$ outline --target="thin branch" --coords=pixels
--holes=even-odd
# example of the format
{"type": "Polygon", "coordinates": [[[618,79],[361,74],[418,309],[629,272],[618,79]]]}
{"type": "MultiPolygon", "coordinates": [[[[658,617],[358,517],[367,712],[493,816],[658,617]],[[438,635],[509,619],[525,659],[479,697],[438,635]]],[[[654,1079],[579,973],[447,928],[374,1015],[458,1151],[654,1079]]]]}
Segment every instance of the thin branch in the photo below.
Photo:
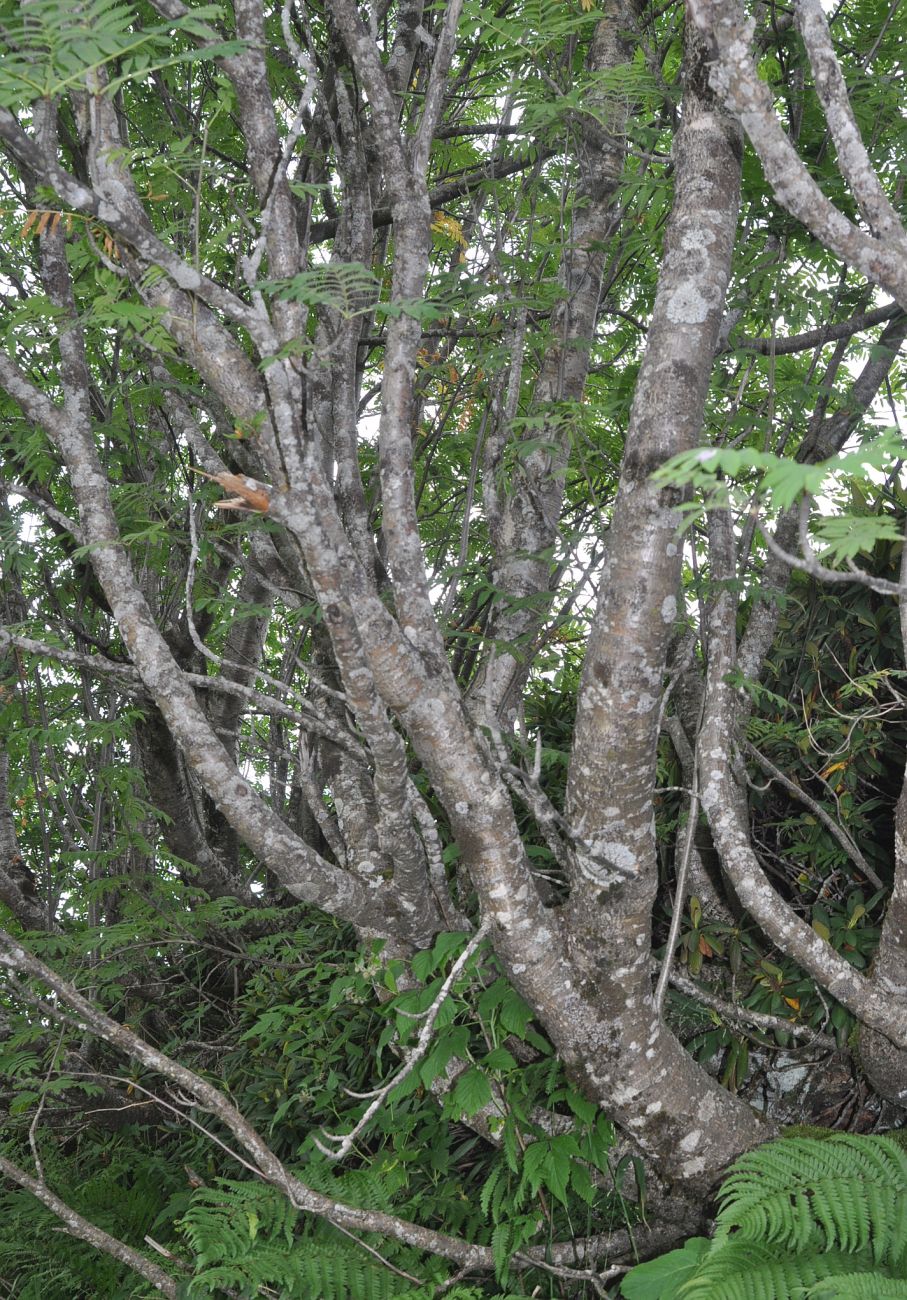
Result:
{"type": "Polygon", "coordinates": [[[22,1169],[4,1156],[0,1156],[0,1173],[30,1192],[62,1221],[67,1232],[117,1260],[137,1272],[159,1292],[176,1300],[178,1292],[177,1284],[166,1271],[123,1242],[107,1233],[81,1216],[51,1190],[43,1180],[33,1178],[22,1169]]]}
{"type": "MultiPolygon", "coordinates": [[[[691,763],[692,788],[689,793],[688,818],[680,856],[677,866],[672,915],[664,958],[655,988],[654,999],[656,1013],[661,1017],[681,926],[687,881],[694,847],[695,833],[699,814],[700,796],[698,761],[698,733],[691,763]]],[[[703,706],[701,705],[697,728],[701,727],[703,706]]]]}
{"type": "MultiPolygon", "coordinates": [[[[186,681],[197,689],[238,696],[245,699],[260,712],[294,722],[306,731],[325,737],[363,765],[368,765],[368,756],[355,738],[322,716],[296,709],[241,682],[232,681],[221,677],[186,672],[184,676],[186,681]]],[[[10,632],[8,628],[0,626],[0,649],[8,645],[45,658],[114,679],[122,690],[146,698],[147,692],[137,670],[130,664],[121,663],[99,654],[86,654],[10,632]]],[[[288,691],[293,689],[269,676],[268,680],[288,691]]],[[[313,707],[301,697],[298,701],[303,708],[313,707]]]]}
{"type": "Polygon", "coordinates": [[[815,800],[797,783],[791,780],[751,743],[745,741],[744,748],[766,772],[812,812],[832,834],[847,854],[876,889],[885,889],[884,883],[870,865],[856,843],[844,828],[815,800]]]}
{"type": "Polygon", "coordinates": [[[67,532],[81,545],[83,541],[81,530],[76,522],[55,507],[53,502],[46,499],[41,493],[26,485],[12,480],[0,480],[0,492],[21,497],[35,505],[54,523],[60,528],[67,532]]]}
{"type": "MultiPolygon", "coordinates": [[[[375,1232],[473,1269],[495,1269],[493,1250],[382,1212],[352,1207],[314,1190],[290,1173],[253,1127],[220,1090],[194,1072],[150,1045],[127,1027],[111,1019],[5,930],[0,929],[0,964],[15,980],[17,971],[41,982],[77,1014],[83,1029],[93,1033],[130,1058],[170,1080],[186,1098],[221,1121],[250,1159],[241,1158],[244,1165],[283,1193],[299,1209],[354,1232],[375,1232]]],[[[541,1259],[569,1266],[575,1259],[625,1256],[634,1251],[634,1243],[625,1229],[609,1233],[530,1248],[521,1252],[527,1261],[541,1259]]],[[[635,1247],[655,1254],[689,1230],[689,1202],[666,1202],[659,1222],[634,1228],[635,1247]]],[[[16,980],[20,993],[55,1018],[65,1018],[58,1003],[42,999],[16,980]]]]}
{"type": "MultiPolygon", "coordinates": [[[[536,167],[542,162],[549,160],[557,154],[557,149],[546,148],[517,158],[495,160],[483,168],[465,173],[440,185],[429,191],[429,201],[433,209],[441,208],[458,198],[464,197],[474,190],[492,181],[505,178],[536,167]]],[[[339,221],[332,219],[313,223],[311,230],[312,243],[324,242],[337,234],[339,221]]],[[[375,229],[391,225],[394,219],[392,210],[387,207],[374,209],[372,224],[375,229]]]]}
{"type": "Polygon", "coordinates": [[[854,583],[868,588],[879,595],[902,597],[904,590],[901,584],[875,577],[853,566],[846,571],[833,570],[821,563],[809,540],[807,529],[812,499],[807,493],[801,503],[799,514],[799,538],[802,554],[797,556],[781,547],[760,516],[758,507],[753,506],[750,511],[751,517],[757,520],[768,549],[775,557],[791,567],[803,570],[820,581],[841,584],[854,583]]]}
{"type": "Polygon", "coordinates": [[[795,1038],[805,1040],[805,1046],[812,1046],[828,1051],[839,1051],[835,1039],[807,1025],[790,1021],[780,1016],[759,1012],[719,997],[675,969],[669,975],[670,984],[679,991],[714,1011],[729,1021],[772,1032],[781,1031],[795,1038]]]}
{"type": "Polygon", "coordinates": [[[456,960],[429,1008],[420,1014],[424,1021],[415,1045],[404,1052],[404,1064],[394,1076],[379,1088],[365,1094],[357,1094],[364,1098],[370,1096],[374,1098],[353,1129],[346,1135],[324,1133],[325,1138],[337,1146],[333,1149],[327,1147],[314,1138],[315,1146],[329,1159],[338,1160],[345,1158],[358,1138],[384,1103],[389,1094],[406,1079],[427,1052],[431,1043],[434,1026],[441,1009],[457,979],[490,930],[492,924],[487,919],[479,928],[456,960]]]}
{"type": "Polygon", "coordinates": [[[759,78],[751,51],[755,24],[738,0],[689,0],[689,16],[713,51],[710,73],[711,84],[738,117],[761,160],[765,174],[779,202],[836,256],[888,292],[907,309],[907,259],[904,255],[903,236],[881,242],[855,225],[830,201],[808,171],[785,132],[773,106],[769,87],[759,78]]]}
{"type": "Polygon", "coordinates": [[[727,347],[727,351],[749,351],[766,356],[788,355],[824,346],[828,343],[848,338],[861,331],[892,320],[904,314],[899,303],[889,303],[882,307],[859,314],[846,321],[823,325],[815,329],[784,338],[743,338],[731,341],[727,347]]]}

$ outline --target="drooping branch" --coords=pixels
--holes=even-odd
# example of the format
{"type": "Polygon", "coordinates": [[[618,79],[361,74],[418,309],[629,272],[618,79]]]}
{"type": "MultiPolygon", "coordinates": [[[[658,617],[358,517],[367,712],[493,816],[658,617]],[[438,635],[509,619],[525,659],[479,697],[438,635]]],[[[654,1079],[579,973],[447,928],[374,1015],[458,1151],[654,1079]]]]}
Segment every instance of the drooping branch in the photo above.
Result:
{"type": "MultiPolygon", "coordinates": [[[[812,498],[805,494],[799,505],[797,519],[800,554],[790,553],[780,545],[769,528],[763,524],[760,530],[773,557],[793,569],[800,569],[822,582],[836,584],[849,584],[862,586],[878,594],[897,597],[902,594],[901,585],[865,572],[852,565],[845,571],[831,569],[823,564],[813,548],[808,532],[808,523],[813,504],[812,498]]],[[[754,509],[753,516],[758,519],[758,512],[754,509]]]]}
{"type": "Polygon", "coordinates": [[[415,1045],[403,1051],[404,1062],[400,1069],[384,1084],[361,1099],[369,1099],[369,1106],[348,1134],[324,1134],[325,1141],[334,1145],[328,1146],[316,1139],[317,1148],[331,1160],[343,1160],[353,1148],[355,1142],[382,1106],[391,1092],[405,1080],[427,1053],[431,1044],[434,1027],[441,1009],[457,979],[488,933],[491,925],[486,921],[470,938],[463,951],[456,959],[429,1007],[422,1015],[423,1020],[415,1045]]]}
{"type": "Polygon", "coordinates": [[[95,218],[104,226],[109,227],[118,241],[134,250],[146,267],[159,266],[168,273],[174,285],[184,292],[195,295],[210,308],[223,312],[227,318],[253,330],[258,317],[245,303],[173,253],[155,234],[144,212],[125,211],[108,196],[101,196],[69,174],[56,160],[45,155],[19,125],[10,111],[0,107],[0,137],[17,163],[55,191],[67,208],[95,218]]]}
{"type": "Polygon", "coordinates": [[[0,1154],[0,1173],[28,1191],[60,1219],[66,1231],[76,1238],[105,1253],[136,1272],[162,1294],[176,1300],[178,1293],[178,1283],[161,1267],[122,1241],[114,1237],[79,1214],[61,1198],[55,1194],[42,1178],[35,1178],[6,1157],[0,1154]]]}
{"type": "Polygon", "coordinates": [[[715,995],[678,970],[673,968],[668,979],[671,985],[686,996],[718,1013],[722,1018],[740,1026],[749,1027],[769,1033],[781,1032],[801,1041],[803,1046],[829,1052],[838,1050],[835,1039],[807,1025],[776,1015],[757,1011],[738,1003],[733,1003],[715,995]]]}
{"type": "MultiPolygon", "coordinates": [[[[220,676],[185,672],[185,680],[197,690],[233,697],[255,712],[287,720],[313,735],[321,736],[343,749],[358,763],[365,765],[369,759],[352,734],[335,726],[326,715],[308,711],[306,700],[297,700],[298,708],[244,683],[230,680],[220,676]]],[[[115,681],[119,689],[141,697],[147,695],[139,673],[133,666],[100,654],[87,654],[10,632],[0,625],[0,649],[7,646],[115,681]]]]}

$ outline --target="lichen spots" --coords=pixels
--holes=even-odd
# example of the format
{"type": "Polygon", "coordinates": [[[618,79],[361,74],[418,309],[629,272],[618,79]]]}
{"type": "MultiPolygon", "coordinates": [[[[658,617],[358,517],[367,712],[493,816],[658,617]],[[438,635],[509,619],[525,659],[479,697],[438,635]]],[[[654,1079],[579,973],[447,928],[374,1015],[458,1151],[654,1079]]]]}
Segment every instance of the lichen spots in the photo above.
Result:
{"type": "Polygon", "coordinates": [[[666,314],[669,320],[675,323],[698,325],[705,324],[711,309],[711,303],[696,284],[682,284],[671,295],[666,307],[666,314]]]}

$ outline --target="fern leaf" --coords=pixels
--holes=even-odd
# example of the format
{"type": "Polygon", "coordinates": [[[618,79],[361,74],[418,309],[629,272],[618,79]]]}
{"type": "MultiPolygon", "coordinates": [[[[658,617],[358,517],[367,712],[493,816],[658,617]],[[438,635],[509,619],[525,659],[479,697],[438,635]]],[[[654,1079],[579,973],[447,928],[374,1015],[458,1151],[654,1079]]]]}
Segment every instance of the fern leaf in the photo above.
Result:
{"type": "Polygon", "coordinates": [[[885,1277],[876,1273],[858,1274],[836,1275],[828,1277],[809,1289],[806,1295],[806,1300],[907,1300],[907,1281],[885,1277]]]}
{"type": "Polygon", "coordinates": [[[778,1251],[809,1252],[823,1245],[826,1251],[871,1252],[873,1263],[899,1273],[907,1255],[907,1155],[897,1143],[887,1138],[836,1134],[826,1139],[788,1138],[766,1145],[742,1157],[732,1169],[721,1190],[715,1237],[715,1247],[732,1240],[770,1243],[778,1251]]]}
{"type": "Polygon", "coordinates": [[[784,1257],[769,1245],[732,1239],[706,1255],[694,1276],[679,1289],[678,1298],[684,1300],[800,1300],[810,1287],[829,1276],[843,1274],[852,1269],[871,1269],[871,1257],[833,1252],[812,1251],[784,1257]]]}

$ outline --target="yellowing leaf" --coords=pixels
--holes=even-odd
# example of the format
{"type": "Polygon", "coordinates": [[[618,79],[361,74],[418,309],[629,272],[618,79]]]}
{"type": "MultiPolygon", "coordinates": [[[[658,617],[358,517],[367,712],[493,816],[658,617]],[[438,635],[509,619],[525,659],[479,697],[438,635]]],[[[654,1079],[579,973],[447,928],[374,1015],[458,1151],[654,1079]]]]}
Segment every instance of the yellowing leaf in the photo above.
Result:
{"type": "MultiPolygon", "coordinates": [[[[55,230],[62,217],[62,212],[55,210],[48,210],[36,209],[29,212],[23,225],[20,234],[23,239],[31,235],[42,235],[49,227],[51,231],[55,230]]],[[[67,215],[67,230],[71,224],[71,216],[67,215]]]]}
{"type": "Polygon", "coordinates": [[[431,230],[436,233],[441,234],[454,241],[464,249],[468,248],[468,242],[465,238],[461,223],[453,217],[443,212],[437,211],[433,213],[431,230]]]}
{"type": "Polygon", "coordinates": [[[841,761],[831,765],[820,774],[821,778],[825,780],[836,771],[845,770],[847,766],[847,762],[841,761]]]}
{"type": "Polygon", "coordinates": [[[818,936],[826,941],[830,941],[830,932],[829,927],[822,922],[815,919],[812,923],[812,927],[814,931],[818,936]]]}

